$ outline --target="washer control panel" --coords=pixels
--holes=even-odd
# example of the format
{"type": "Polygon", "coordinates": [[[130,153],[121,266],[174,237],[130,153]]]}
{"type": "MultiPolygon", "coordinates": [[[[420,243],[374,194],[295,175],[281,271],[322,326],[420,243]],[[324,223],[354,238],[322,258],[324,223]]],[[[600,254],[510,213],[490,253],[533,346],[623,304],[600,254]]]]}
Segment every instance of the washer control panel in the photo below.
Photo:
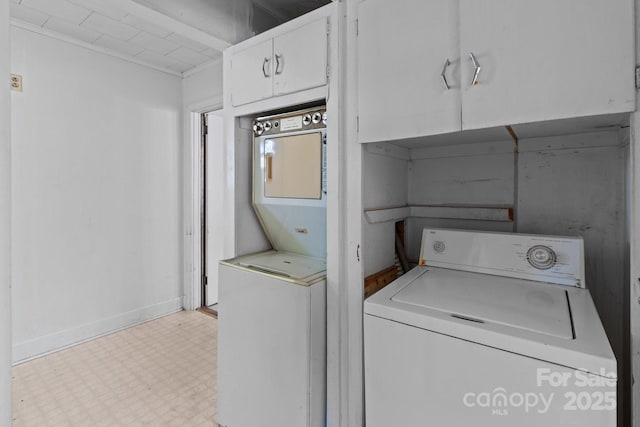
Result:
{"type": "Polygon", "coordinates": [[[253,132],[256,137],[264,135],[278,135],[287,133],[326,128],[327,122],[327,113],[325,107],[319,107],[293,113],[274,116],[261,117],[257,118],[253,121],[253,132]]]}
{"type": "Polygon", "coordinates": [[[584,278],[584,245],[581,237],[569,237],[508,233],[483,232],[443,229],[423,229],[420,264],[504,276],[579,287],[585,287],[584,278]]]}

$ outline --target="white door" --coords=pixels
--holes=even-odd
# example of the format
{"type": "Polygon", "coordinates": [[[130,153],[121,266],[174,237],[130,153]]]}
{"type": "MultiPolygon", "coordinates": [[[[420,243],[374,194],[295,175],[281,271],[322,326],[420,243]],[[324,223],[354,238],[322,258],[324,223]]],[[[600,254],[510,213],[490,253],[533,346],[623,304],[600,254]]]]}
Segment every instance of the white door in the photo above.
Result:
{"type": "Polygon", "coordinates": [[[296,92],[302,90],[321,86],[327,84],[327,67],[328,41],[327,18],[324,18],[274,38],[273,43],[273,75],[273,95],[278,95],[296,92]]]}
{"type": "Polygon", "coordinates": [[[396,1],[380,0],[366,0],[358,5],[358,96],[359,142],[368,142],[406,138],[457,131],[461,129],[460,116],[460,99],[458,23],[458,2],[449,0],[400,0],[396,1]]]}
{"type": "Polygon", "coordinates": [[[224,216],[222,207],[223,199],[224,176],[223,161],[223,119],[222,110],[206,113],[207,127],[207,133],[205,137],[206,150],[205,161],[206,179],[205,186],[206,190],[205,199],[206,203],[205,232],[205,265],[204,270],[207,278],[206,293],[206,305],[210,306],[218,302],[218,263],[223,257],[224,216]]]}
{"type": "Polygon", "coordinates": [[[241,51],[234,54],[231,60],[231,96],[232,104],[236,106],[267,98],[272,95],[272,78],[274,68],[272,54],[272,40],[269,40],[241,51]]]}
{"type": "Polygon", "coordinates": [[[635,104],[633,82],[634,63],[633,0],[604,1],[600,0],[494,0],[488,1],[460,0],[460,36],[462,64],[462,125],[464,129],[470,129],[634,110],[635,104]],[[470,56],[473,52],[480,67],[477,84],[472,86],[474,68],[470,56]]]}

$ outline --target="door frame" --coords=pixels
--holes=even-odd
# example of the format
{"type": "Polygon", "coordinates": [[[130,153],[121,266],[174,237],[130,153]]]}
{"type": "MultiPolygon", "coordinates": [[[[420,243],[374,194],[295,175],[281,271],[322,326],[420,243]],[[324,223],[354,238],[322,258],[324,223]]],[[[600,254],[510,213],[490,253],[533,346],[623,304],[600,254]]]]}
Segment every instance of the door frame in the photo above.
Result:
{"type": "Polygon", "coordinates": [[[184,154],[184,189],[183,198],[184,214],[183,218],[184,252],[183,262],[184,270],[184,286],[183,309],[188,310],[194,310],[202,306],[202,285],[201,280],[203,268],[202,257],[202,207],[201,209],[203,187],[201,170],[200,166],[201,156],[202,131],[201,116],[205,113],[223,109],[222,95],[187,105],[184,110],[185,125],[184,130],[185,149],[184,154]]]}

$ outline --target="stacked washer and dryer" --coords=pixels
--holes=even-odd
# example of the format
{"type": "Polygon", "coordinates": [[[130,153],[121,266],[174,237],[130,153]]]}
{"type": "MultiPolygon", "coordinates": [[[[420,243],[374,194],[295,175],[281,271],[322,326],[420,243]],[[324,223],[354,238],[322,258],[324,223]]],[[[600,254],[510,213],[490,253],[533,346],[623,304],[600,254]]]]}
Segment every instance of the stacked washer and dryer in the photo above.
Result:
{"type": "Polygon", "coordinates": [[[364,306],[366,427],[469,426],[582,426],[616,426],[616,361],[590,295],[585,286],[583,242],[581,238],[436,229],[424,229],[422,237],[420,265],[366,300],[364,306]]]}
{"type": "Polygon", "coordinates": [[[273,250],[251,254],[220,262],[219,273],[217,422],[224,427],[286,426],[305,427],[324,427],[326,386],[326,113],[324,106],[310,109],[254,119],[253,148],[253,207],[273,250]]]}

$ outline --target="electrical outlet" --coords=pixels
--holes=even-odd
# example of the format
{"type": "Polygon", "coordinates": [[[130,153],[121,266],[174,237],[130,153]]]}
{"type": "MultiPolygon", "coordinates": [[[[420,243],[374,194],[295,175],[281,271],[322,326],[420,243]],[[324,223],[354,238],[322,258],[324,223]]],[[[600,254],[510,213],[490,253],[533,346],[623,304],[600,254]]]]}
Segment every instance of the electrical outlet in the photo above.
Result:
{"type": "Polygon", "coordinates": [[[11,74],[11,88],[13,91],[22,92],[23,88],[22,83],[22,76],[20,75],[15,74],[11,74]]]}

